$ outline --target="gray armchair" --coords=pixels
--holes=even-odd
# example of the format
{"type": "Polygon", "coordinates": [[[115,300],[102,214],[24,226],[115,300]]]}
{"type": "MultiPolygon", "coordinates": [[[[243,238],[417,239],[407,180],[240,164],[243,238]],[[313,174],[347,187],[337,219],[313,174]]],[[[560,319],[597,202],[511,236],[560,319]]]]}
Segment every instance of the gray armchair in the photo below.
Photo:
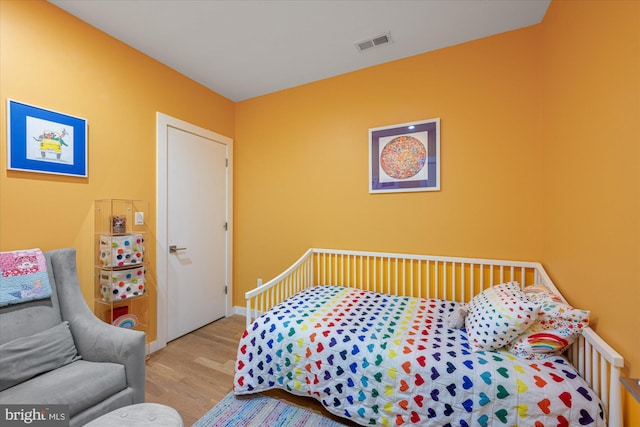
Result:
{"type": "MultiPolygon", "coordinates": [[[[10,347],[11,351],[0,352],[0,365],[3,373],[8,372],[29,376],[34,360],[54,352],[45,349],[57,332],[51,331],[66,330],[65,321],[69,326],[77,354],[66,360],[64,365],[28,378],[10,378],[9,387],[0,392],[0,404],[52,405],[57,404],[69,405],[70,426],[81,426],[93,419],[120,407],[145,402],[145,359],[146,355],[145,336],[143,332],[115,327],[99,320],[88,307],[81,292],[77,275],[75,249],[60,249],[44,253],[52,292],[49,298],[0,307],[0,349],[10,347]],[[25,357],[5,356],[16,352],[16,347],[25,357]]],[[[37,360],[38,367],[47,366],[48,361],[37,360]]]]}

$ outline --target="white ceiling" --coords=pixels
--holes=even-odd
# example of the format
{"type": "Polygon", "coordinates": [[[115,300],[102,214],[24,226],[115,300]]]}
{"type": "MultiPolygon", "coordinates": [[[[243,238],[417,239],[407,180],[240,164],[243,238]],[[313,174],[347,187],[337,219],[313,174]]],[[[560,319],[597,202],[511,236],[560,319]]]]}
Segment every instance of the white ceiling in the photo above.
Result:
{"type": "Polygon", "coordinates": [[[546,13],[550,0],[294,0],[48,0],[53,4],[233,101],[239,101],[410,56],[539,23],[546,13]],[[359,52],[354,44],[387,32],[391,34],[392,43],[359,52]]]}

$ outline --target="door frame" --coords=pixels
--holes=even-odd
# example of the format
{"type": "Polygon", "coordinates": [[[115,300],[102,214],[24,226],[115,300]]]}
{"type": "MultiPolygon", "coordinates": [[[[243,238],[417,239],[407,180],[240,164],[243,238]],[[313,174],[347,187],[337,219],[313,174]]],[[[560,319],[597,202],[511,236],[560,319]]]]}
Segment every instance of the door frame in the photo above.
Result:
{"type": "Polygon", "coordinates": [[[163,348],[167,345],[168,310],[168,235],[168,222],[167,217],[168,205],[167,194],[168,188],[167,179],[168,160],[167,156],[168,142],[168,129],[173,128],[194,134],[226,145],[227,151],[227,159],[226,178],[227,182],[226,195],[226,218],[227,226],[225,255],[226,259],[226,280],[227,292],[225,298],[225,316],[229,316],[232,305],[233,285],[232,275],[233,213],[232,197],[233,193],[233,140],[227,137],[159,112],[156,112],[156,119],[156,158],[156,206],[157,210],[156,223],[156,295],[157,299],[156,314],[156,340],[150,344],[149,351],[152,353],[163,348]]]}

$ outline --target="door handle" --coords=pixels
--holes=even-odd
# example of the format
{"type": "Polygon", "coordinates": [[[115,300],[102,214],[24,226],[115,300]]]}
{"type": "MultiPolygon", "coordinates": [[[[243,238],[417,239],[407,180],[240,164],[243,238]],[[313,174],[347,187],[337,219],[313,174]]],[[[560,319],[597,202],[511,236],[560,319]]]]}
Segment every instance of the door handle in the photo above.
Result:
{"type": "Polygon", "coordinates": [[[179,248],[175,245],[170,245],[169,248],[169,253],[177,253],[177,251],[185,250],[188,249],[184,247],[180,248],[179,248]]]}

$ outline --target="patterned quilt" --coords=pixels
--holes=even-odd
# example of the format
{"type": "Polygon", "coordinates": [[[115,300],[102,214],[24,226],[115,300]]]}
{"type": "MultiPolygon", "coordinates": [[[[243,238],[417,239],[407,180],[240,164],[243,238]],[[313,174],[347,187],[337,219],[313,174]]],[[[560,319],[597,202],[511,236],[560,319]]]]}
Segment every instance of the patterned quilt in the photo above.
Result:
{"type": "Polygon", "coordinates": [[[0,252],[0,307],[39,299],[48,298],[52,292],[47,271],[45,256],[40,249],[25,250],[6,252],[0,252]]]}
{"type": "Polygon", "coordinates": [[[362,425],[395,426],[407,425],[465,427],[476,426],[545,427],[554,426],[606,426],[602,403],[565,358],[557,357],[533,361],[518,358],[505,351],[470,351],[465,329],[448,329],[447,317],[459,304],[442,300],[399,297],[335,286],[319,286],[302,291],[254,321],[239,342],[234,388],[235,394],[248,394],[275,388],[284,389],[294,394],[315,397],[332,413],[362,425]]]}

